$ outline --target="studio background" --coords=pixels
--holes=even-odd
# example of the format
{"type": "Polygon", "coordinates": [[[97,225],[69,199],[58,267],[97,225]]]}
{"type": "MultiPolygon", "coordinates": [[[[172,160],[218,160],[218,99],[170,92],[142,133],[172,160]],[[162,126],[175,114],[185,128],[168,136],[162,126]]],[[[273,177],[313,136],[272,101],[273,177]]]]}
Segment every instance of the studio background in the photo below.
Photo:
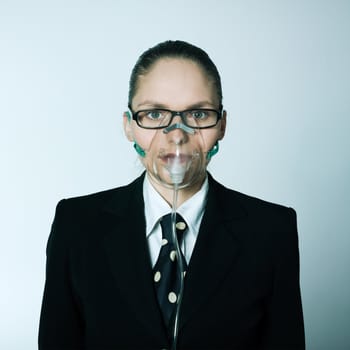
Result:
{"type": "Polygon", "coordinates": [[[0,0],[0,146],[1,158],[0,187],[0,348],[6,350],[32,350],[37,348],[37,333],[45,273],[45,248],[56,204],[60,199],[95,192],[128,183],[142,171],[131,143],[127,142],[122,130],[122,114],[126,107],[129,74],[138,56],[146,49],[161,41],[169,39],[182,39],[204,48],[215,62],[222,76],[225,108],[228,112],[228,129],[219,154],[215,156],[209,168],[214,177],[229,187],[267,200],[294,207],[297,211],[301,260],[301,283],[308,350],[345,350],[350,348],[350,278],[349,267],[350,161],[349,157],[350,77],[350,2],[338,0],[262,0],[222,1],[200,0],[184,1],[88,0],[40,1],[0,0]]]}

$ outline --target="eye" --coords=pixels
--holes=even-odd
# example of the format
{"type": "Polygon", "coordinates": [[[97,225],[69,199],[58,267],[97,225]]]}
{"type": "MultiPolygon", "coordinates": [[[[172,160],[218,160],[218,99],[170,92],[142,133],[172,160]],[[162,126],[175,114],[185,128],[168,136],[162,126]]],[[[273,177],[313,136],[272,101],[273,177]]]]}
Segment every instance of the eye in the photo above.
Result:
{"type": "Polygon", "coordinates": [[[208,111],[204,110],[192,110],[194,111],[190,111],[190,116],[195,119],[204,119],[208,117],[208,111]]]}
{"type": "Polygon", "coordinates": [[[151,111],[147,111],[145,114],[146,117],[153,120],[161,119],[164,115],[164,112],[160,110],[149,110],[151,111]]]}

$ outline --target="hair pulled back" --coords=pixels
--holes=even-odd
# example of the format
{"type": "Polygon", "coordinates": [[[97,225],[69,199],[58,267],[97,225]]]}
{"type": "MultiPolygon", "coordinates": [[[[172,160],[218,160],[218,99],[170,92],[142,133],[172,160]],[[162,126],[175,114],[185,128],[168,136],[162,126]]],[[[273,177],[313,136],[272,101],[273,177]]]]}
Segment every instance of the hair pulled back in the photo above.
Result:
{"type": "Polygon", "coordinates": [[[146,50],[138,59],[132,71],[129,83],[128,105],[131,109],[131,104],[137,90],[138,86],[139,77],[148,73],[154,64],[159,60],[163,58],[178,58],[190,60],[198,64],[212,81],[216,90],[220,109],[222,108],[222,94],[221,79],[218,71],[215,65],[206,52],[200,48],[184,41],[175,40],[177,41],[168,40],[146,50]]]}

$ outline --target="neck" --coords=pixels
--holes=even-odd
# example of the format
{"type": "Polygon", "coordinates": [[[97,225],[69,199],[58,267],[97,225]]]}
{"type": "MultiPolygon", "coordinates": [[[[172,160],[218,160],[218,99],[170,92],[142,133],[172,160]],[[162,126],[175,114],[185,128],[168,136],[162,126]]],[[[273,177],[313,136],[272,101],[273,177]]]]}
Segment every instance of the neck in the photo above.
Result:
{"type": "MultiPolygon", "coordinates": [[[[205,179],[206,173],[199,180],[187,187],[178,189],[177,202],[176,208],[181,206],[184,202],[190,198],[199,191],[205,179]]],[[[154,180],[152,176],[148,176],[149,180],[158,193],[162,196],[171,207],[173,206],[174,188],[169,188],[165,186],[154,180]]]]}

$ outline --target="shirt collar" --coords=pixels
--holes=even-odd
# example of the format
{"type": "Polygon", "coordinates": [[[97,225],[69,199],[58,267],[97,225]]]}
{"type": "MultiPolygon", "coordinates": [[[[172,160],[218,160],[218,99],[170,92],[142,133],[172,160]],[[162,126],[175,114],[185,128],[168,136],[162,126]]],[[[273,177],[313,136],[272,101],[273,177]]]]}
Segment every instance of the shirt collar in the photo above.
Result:
{"type": "MultiPolygon", "coordinates": [[[[155,226],[163,216],[171,212],[171,207],[156,190],[151,183],[146,173],[143,185],[143,194],[145,206],[146,230],[146,237],[148,237],[152,232],[155,226]]],[[[208,189],[208,178],[206,177],[199,191],[195,193],[192,197],[185,201],[176,211],[183,217],[190,229],[189,231],[196,235],[197,235],[205,207],[208,189]]]]}

